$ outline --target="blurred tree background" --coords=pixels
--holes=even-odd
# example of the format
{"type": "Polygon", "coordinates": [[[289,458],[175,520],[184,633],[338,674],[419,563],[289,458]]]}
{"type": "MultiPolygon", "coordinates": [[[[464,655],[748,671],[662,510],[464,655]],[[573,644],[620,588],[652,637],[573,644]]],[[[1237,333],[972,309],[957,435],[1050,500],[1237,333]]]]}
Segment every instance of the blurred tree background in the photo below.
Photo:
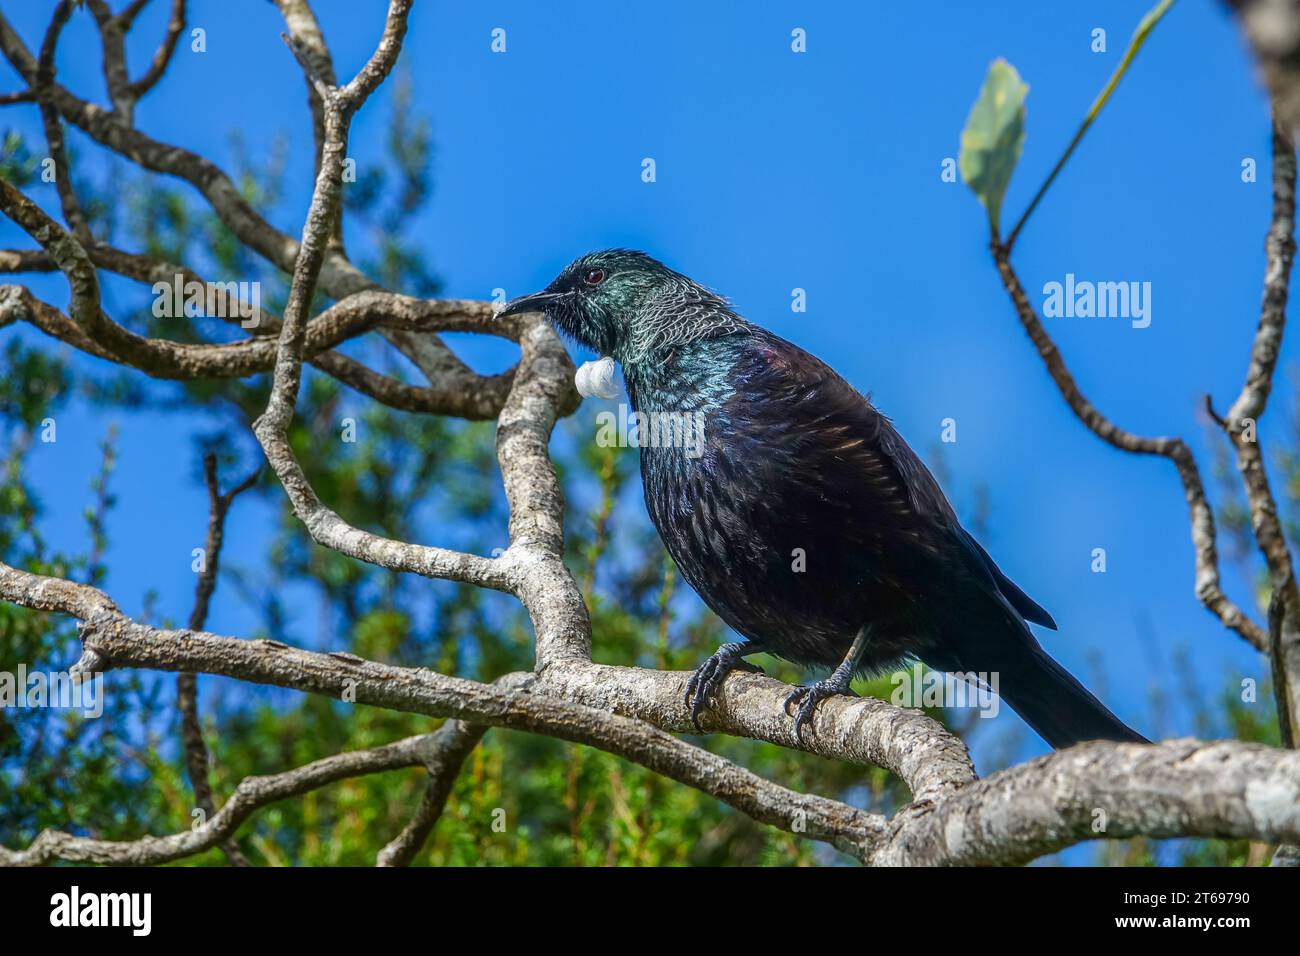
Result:
{"type": "MultiPolygon", "coordinates": [[[[832,849],[765,827],[695,791],[594,750],[517,732],[491,730],[467,761],[441,820],[415,862],[436,865],[801,865],[847,861],[832,849]]],[[[263,562],[253,567],[224,557],[215,601],[242,601],[257,609],[262,629],[242,636],[286,639],[287,623],[315,614],[332,650],[484,680],[532,666],[531,628],[513,600],[475,588],[394,575],[315,546],[290,512],[278,485],[265,474],[235,509],[260,494],[281,517],[263,562]]],[[[0,709],[0,843],[25,846],[46,826],[118,840],[190,827],[193,798],[180,749],[175,677],[114,671],[107,676],[105,711],[99,720],[55,709],[0,709]]],[[[164,409],[193,419],[194,481],[200,484],[202,455],[215,451],[224,488],[254,469],[261,457],[248,427],[266,404],[267,379],[169,384],[88,360],[31,333],[7,337],[0,389],[0,559],[42,573],[102,583],[106,517],[112,511],[115,437],[106,433],[86,489],[85,548],[71,555],[52,551],[41,538],[42,493],[26,481],[24,464],[45,420],[75,398],[122,410],[164,409]]],[[[353,394],[309,367],[291,440],[319,495],[358,526],[411,541],[438,541],[450,526],[467,537],[457,545],[486,553],[503,543],[506,514],[495,462],[493,426],[398,412],[353,394]],[[357,442],[340,443],[337,424],[345,415],[357,419],[357,442]]],[[[554,447],[568,502],[569,565],[589,599],[599,662],[692,669],[725,638],[724,627],[678,579],[643,510],[635,450],[597,447],[592,439],[600,403],[590,402],[558,427],[554,447]]],[[[367,747],[433,729],[436,721],[201,676],[201,705],[219,804],[246,775],[274,773],[344,750],[367,747]]],[[[412,769],[353,779],[262,809],[240,829],[237,842],[253,863],[268,865],[367,865],[407,821],[426,789],[424,771],[412,769]]],[[[214,274],[261,280],[264,306],[279,311],[287,289],[284,278],[247,253],[209,211],[173,183],[111,162],[77,185],[97,237],[214,274]]],[[[387,288],[424,296],[437,294],[437,274],[409,233],[411,220],[432,194],[430,123],[413,111],[409,78],[399,74],[388,121],[389,164],[362,169],[345,194],[347,215],[368,237],[358,262],[387,288]]],[[[766,744],[718,736],[700,742],[772,780],[888,813],[909,797],[885,771],[844,765],[766,744]]],[[[1162,713],[1174,706],[1193,707],[1199,734],[1277,743],[1272,707],[1244,706],[1237,674],[1206,690],[1175,660],[1161,669],[1184,678],[1181,687],[1152,689],[1150,729],[1159,737],[1162,713]]],[[[0,604],[0,670],[65,668],[78,657],[75,626],[58,618],[0,604]]],[[[1267,862],[1265,847],[1221,841],[1130,842],[1085,846],[1071,862],[1243,865],[1267,862]]],[[[281,203],[284,149],[251,158],[235,138],[238,180],[247,199],[266,213],[281,203]]],[[[136,286],[112,302],[118,320],[138,331],[176,339],[186,327],[153,317],[148,292],[136,286]]],[[[19,133],[9,132],[0,148],[0,173],[22,186],[32,181],[37,163],[19,133]]],[[[1239,562],[1254,560],[1240,502],[1225,496],[1222,518],[1239,562]]],[[[406,374],[392,350],[363,339],[343,349],[392,374],[406,374]]],[[[967,523],[984,538],[989,532],[988,496],[973,490],[967,523]]],[[[1282,458],[1291,510],[1300,500],[1300,451],[1282,458]]],[[[1002,752],[1010,764],[1028,732],[997,720],[1002,752]]],[[[215,320],[203,320],[189,335],[228,341],[239,333],[215,320]]],[[[144,596],[152,623],[183,624],[189,608],[157,608],[144,596]]],[[[937,715],[965,734],[982,722],[968,712],[937,715]]],[[[768,673],[794,682],[798,672],[771,658],[755,659],[768,673]]],[[[214,849],[183,863],[224,865],[224,853],[214,849]]],[[[892,684],[882,679],[857,688],[888,698],[892,684]]],[[[958,486],[937,458],[938,472],[950,492],[958,486]]]]}

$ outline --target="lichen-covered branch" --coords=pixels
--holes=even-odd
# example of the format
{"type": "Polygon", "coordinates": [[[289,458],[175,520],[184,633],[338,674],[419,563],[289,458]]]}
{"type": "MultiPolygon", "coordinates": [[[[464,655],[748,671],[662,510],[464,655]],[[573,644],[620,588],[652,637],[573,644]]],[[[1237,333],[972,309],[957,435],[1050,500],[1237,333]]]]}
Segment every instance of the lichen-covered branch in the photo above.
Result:
{"type": "MultiPolygon", "coordinates": [[[[726,801],[759,820],[827,841],[869,863],[954,865],[1022,862],[1084,840],[1138,835],[1239,837],[1287,843],[1300,839],[1300,753],[1235,742],[1175,741],[1149,746],[1095,742],[1056,753],[912,803],[890,821],[820,797],[791,792],[645,724],[536,691],[539,681],[526,675],[510,676],[492,685],[366,661],[351,655],[307,652],[270,641],[245,641],[198,632],[157,630],[102,609],[82,627],[89,669],[130,666],[211,673],[405,711],[541,733],[608,750],[726,801]]],[[[182,834],[148,849],[170,859],[211,845],[182,834]]],[[[0,567],[0,597],[12,600],[35,576],[0,567]]],[[[72,607],[96,608],[93,588],[76,585],[86,596],[67,595],[72,607]]],[[[228,836],[222,814],[239,810],[241,785],[232,801],[209,823],[228,836]]],[[[73,845],[73,853],[105,853],[102,844],[86,848],[73,845]]],[[[37,845],[69,848],[61,839],[47,837],[37,845]]]]}
{"type": "MultiPolygon", "coordinates": [[[[101,603],[108,599],[91,587],[64,582],[53,592],[46,578],[0,564],[0,599],[30,606],[27,600],[41,600],[43,608],[80,617],[84,655],[73,673],[86,674],[120,666],[214,674],[401,711],[532,732],[603,749],[704,792],[763,822],[831,843],[848,853],[863,857],[885,825],[883,818],[823,797],[791,791],[644,722],[531,691],[532,675],[508,675],[489,685],[419,669],[402,668],[365,660],[350,654],[307,652],[270,640],[243,640],[194,631],[169,631],[140,624],[101,603]]],[[[208,847],[179,839],[161,846],[182,855],[208,847]]],[[[234,797],[210,822],[214,824],[236,801],[234,797]]],[[[220,829],[214,841],[234,831],[220,829]]]]}
{"type": "MultiPolygon", "coordinates": [[[[832,697],[820,704],[802,738],[796,736],[784,707],[790,686],[762,675],[736,672],[729,676],[711,707],[699,719],[704,732],[720,732],[760,740],[838,760],[889,769],[908,785],[916,802],[938,800],[977,779],[965,744],[936,721],[919,711],[903,709],[876,698],[832,697]]],[[[638,718],[673,732],[696,733],[684,695],[689,672],[669,672],[560,660],[541,672],[535,689],[591,706],[638,718]]]]}
{"type": "Polygon", "coordinates": [[[910,807],[896,815],[869,862],[878,865],[1017,865],[1086,840],[1145,836],[1157,838],[1188,836],[1253,839],[1291,844],[1300,836],[1300,753],[1233,741],[1211,742],[1176,740],[1149,746],[1098,742],[1080,745],[1001,771],[931,805],[910,807]]]}

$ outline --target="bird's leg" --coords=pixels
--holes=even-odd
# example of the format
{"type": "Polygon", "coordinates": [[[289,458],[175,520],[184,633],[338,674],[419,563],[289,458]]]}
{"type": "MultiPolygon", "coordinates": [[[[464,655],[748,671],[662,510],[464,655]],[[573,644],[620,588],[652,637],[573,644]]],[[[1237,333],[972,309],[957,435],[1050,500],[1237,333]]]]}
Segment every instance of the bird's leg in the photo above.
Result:
{"type": "Polygon", "coordinates": [[[725,643],[693,673],[686,687],[685,701],[691,710],[691,720],[697,730],[702,730],[698,717],[710,703],[712,698],[728,674],[735,669],[763,673],[760,668],[743,660],[744,656],[760,652],[764,648],[753,642],[725,643]]]}
{"type": "Polygon", "coordinates": [[[802,740],[802,730],[805,723],[810,720],[819,702],[828,697],[840,694],[852,695],[851,682],[859,664],[868,639],[868,628],[864,626],[857,634],[845,657],[828,678],[809,685],[798,686],[785,700],[785,709],[788,714],[793,705],[799,703],[795,713],[794,728],[797,740],[802,740]]]}

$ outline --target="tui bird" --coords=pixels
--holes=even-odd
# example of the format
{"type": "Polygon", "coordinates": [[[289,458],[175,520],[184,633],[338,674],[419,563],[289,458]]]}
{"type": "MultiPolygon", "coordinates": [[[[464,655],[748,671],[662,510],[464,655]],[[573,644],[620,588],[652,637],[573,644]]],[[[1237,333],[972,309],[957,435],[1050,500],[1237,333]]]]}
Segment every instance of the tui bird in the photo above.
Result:
{"type": "Polygon", "coordinates": [[[568,338],[620,362],[633,409],[650,422],[656,414],[703,424],[702,443],[639,441],[645,501],[652,521],[682,574],[712,609],[747,642],[725,644],[692,675],[686,694],[695,723],[728,673],[736,669],[757,670],[742,658],[763,651],[803,666],[833,668],[829,678],[796,689],[785,702],[799,736],[821,699],[849,691],[854,675],[883,673],[912,658],[949,673],[998,673],[1000,694],[1055,748],[1090,739],[1144,742],[1040,647],[1026,621],[1055,629],[1054,619],[1009,579],[961,524],[934,477],[885,416],[823,361],[738,315],[724,299],[640,251],[610,250],[586,255],[571,263],[544,291],[510,301],[499,315],[540,312],[568,338]]]}

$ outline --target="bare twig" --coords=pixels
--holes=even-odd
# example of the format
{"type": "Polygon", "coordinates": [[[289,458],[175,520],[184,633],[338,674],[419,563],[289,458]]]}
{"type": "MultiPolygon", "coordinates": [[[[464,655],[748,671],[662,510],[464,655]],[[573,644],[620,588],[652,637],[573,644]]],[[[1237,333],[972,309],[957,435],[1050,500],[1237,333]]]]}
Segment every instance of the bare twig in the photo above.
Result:
{"type": "MultiPolygon", "coordinates": [[[[0,272],[7,266],[43,269],[47,264],[63,269],[73,289],[73,321],[20,286],[0,286],[0,322],[23,319],[83,351],[140,369],[157,378],[176,379],[243,377],[274,368],[277,345],[264,334],[280,326],[270,315],[259,316],[260,337],[234,343],[194,344],[138,336],[109,319],[100,308],[96,258],[142,281],[203,282],[188,270],[96,244],[94,256],[11,184],[0,181],[0,208],[46,247],[41,257],[7,251],[0,254],[0,272]]],[[[382,323],[398,328],[476,330],[509,336],[515,327],[493,323],[489,304],[462,300],[427,301],[368,289],[349,296],[308,323],[301,350],[312,362],[358,390],[399,408],[478,418],[492,418],[500,408],[514,373],[480,377],[463,366],[450,368],[431,385],[420,389],[378,374],[354,360],[328,351],[333,347],[382,323]]],[[[248,311],[229,288],[211,284],[216,310],[234,321],[248,311]]]]}
{"type": "MultiPolygon", "coordinates": [[[[176,176],[190,183],[202,194],[222,221],[241,242],[282,270],[292,272],[298,251],[296,242],[270,225],[243,197],[235,182],[212,161],[180,147],[159,142],[121,122],[120,117],[80,98],[56,82],[49,86],[48,96],[65,120],[74,124],[105,147],[154,172],[176,176]]],[[[323,288],[335,299],[375,285],[338,252],[328,255],[322,270],[323,288]]],[[[34,84],[37,62],[6,18],[0,12],[0,50],[29,85],[34,84]]]]}
{"type": "Polygon", "coordinates": [[[254,431],[295,512],[317,543],[376,565],[500,589],[509,587],[501,563],[474,555],[396,541],[354,528],[319,500],[289,446],[287,435],[299,389],[308,311],[327,250],[328,238],[340,204],[342,166],[346,148],[347,129],[351,116],[390,69],[399,51],[411,0],[392,0],[384,33],[375,53],[354,79],[342,88],[322,86],[326,134],[321,163],[303,232],[276,352],[272,389],[266,410],[254,425],[254,431]]]}
{"type": "MultiPolygon", "coordinates": [[[[513,380],[515,369],[492,375],[479,375],[466,366],[433,333],[437,331],[472,331],[518,339],[518,325],[494,320],[490,303],[470,300],[424,300],[367,289],[344,298],[309,323],[303,351],[309,363],[365,395],[398,410],[484,420],[497,418],[513,380]],[[430,383],[425,386],[411,385],[382,374],[329,347],[376,327],[418,364],[430,383]]],[[[75,323],[21,287],[4,287],[0,324],[23,318],[43,331],[91,354],[140,369],[157,378],[238,377],[272,369],[276,351],[268,338],[279,333],[281,322],[264,309],[251,332],[264,342],[212,345],[177,343],[160,339],[138,339],[126,355],[86,338],[75,323]]],[[[237,323],[252,312],[252,305],[241,300],[228,283],[209,283],[187,267],[94,242],[83,247],[93,266],[145,283],[203,287],[220,319],[237,323]]],[[[59,266],[45,249],[29,250],[0,250],[0,273],[59,271],[59,266]]],[[[568,415],[578,406],[577,392],[569,389],[560,412],[568,415]]],[[[30,222],[41,222],[33,213],[30,222]]]]}
{"type": "Polygon", "coordinates": [[[376,865],[384,867],[407,866],[414,860],[442,813],[464,761],[477,745],[485,731],[485,727],[450,719],[433,735],[427,750],[425,764],[429,771],[429,778],[425,795],[410,822],[378,854],[376,865]]]}
{"type": "Polygon", "coordinates": [[[71,169],[64,140],[62,121],[48,94],[55,80],[54,60],[59,38],[71,12],[72,0],[59,0],[41,45],[33,92],[39,105],[50,157],[54,162],[56,188],[65,219],[75,235],[84,240],[89,239],[89,229],[73,186],[71,169]]]}
{"type": "MultiPolygon", "coordinates": [[[[196,585],[196,593],[188,624],[190,630],[201,630],[206,622],[210,601],[216,587],[220,556],[224,539],[225,518],[235,497],[255,485],[258,475],[257,469],[226,493],[220,491],[215,453],[210,452],[204,456],[204,477],[209,496],[209,519],[204,548],[204,564],[196,585]]],[[[216,811],[209,775],[209,755],[203,736],[197,698],[197,677],[194,673],[182,672],[177,675],[177,703],[181,716],[181,731],[187,771],[195,796],[196,805],[209,819],[216,811]]],[[[233,866],[250,866],[249,862],[233,839],[229,837],[221,841],[222,848],[233,866]]]]}
{"type": "MultiPolygon", "coordinates": [[[[313,126],[315,171],[319,172],[325,136],[323,105],[314,76],[329,86],[336,85],[337,81],[331,55],[314,12],[307,0],[275,0],[289,33],[295,40],[295,54],[304,65],[304,71],[313,126]]],[[[342,252],[342,214],[336,220],[330,245],[342,252]]]]}
{"type": "MultiPolygon", "coordinates": [[[[245,245],[281,270],[293,272],[299,244],[273,227],[244,198],[231,178],[210,160],[175,145],[161,143],[121,122],[119,117],[77,97],[55,82],[49,86],[49,97],[64,118],[83,130],[100,144],[151,171],[176,176],[190,183],[204,196],[220,220],[245,245]]],[[[455,381],[430,381],[430,392],[415,392],[337,355],[316,364],[347,376],[346,383],[368,395],[407,410],[461,415],[460,406],[468,408],[463,417],[494,418],[510,382],[502,376],[478,377],[467,368],[434,336],[424,336],[431,354],[440,355],[435,374],[451,376],[455,381]],[[462,392],[469,394],[468,402],[458,402],[455,396],[462,392]]],[[[340,242],[331,241],[320,268],[320,288],[331,297],[339,300],[360,291],[378,288],[346,258],[340,242]]],[[[33,84],[38,63],[0,12],[0,50],[28,84],[33,84]]],[[[312,38],[299,21],[286,21],[290,27],[308,47],[312,38]]],[[[125,30],[139,8],[133,5],[120,14],[125,30]]],[[[394,43],[396,35],[387,29],[381,45],[394,43]]],[[[571,393],[566,413],[576,406],[576,393],[571,393]]]]}
{"type": "Polygon", "coordinates": [[[1273,183],[1273,212],[1266,240],[1266,267],[1260,316],[1251,351],[1251,358],[1242,389],[1221,423],[1235,449],[1256,541],[1262,554],[1276,595],[1270,608],[1270,652],[1282,739],[1294,747],[1296,727],[1300,727],[1300,591],[1297,587],[1291,556],[1270,484],[1258,432],[1258,421],[1264,414],[1271,389],[1285,329],[1290,277],[1295,254],[1296,154],[1291,134],[1275,124],[1272,137],[1273,183]]]}
{"type": "Polygon", "coordinates": [[[132,126],[134,102],[130,94],[130,83],[127,71],[125,48],[125,32],[121,20],[114,16],[105,0],[85,0],[93,15],[100,31],[103,61],[103,70],[110,98],[117,118],[125,125],[132,126]]]}
{"type": "Polygon", "coordinates": [[[1190,449],[1180,437],[1141,437],[1117,426],[1084,396],[1057,347],[1040,320],[1010,262],[1008,249],[995,242],[992,246],[994,261],[1019,318],[1062,396],[1075,415],[1089,430],[1114,447],[1127,452],[1165,457],[1173,462],[1182,483],[1190,515],[1191,534],[1196,554],[1196,593],[1201,602],[1227,626],[1261,651],[1267,647],[1267,633],[1229,599],[1221,588],[1214,518],[1197,463],[1190,449]]]}
{"type": "MultiPolygon", "coordinates": [[[[186,0],[173,0],[171,12],[165,35],[145,73],[137,80],[128,85],[127,94],[136,102],[149,92],[163,76],[173,57],[179,38],[185,27],[186,13],[186,0]]],[[[124,31],[129,28],[129,21],[124,21],[126,10],[117,17],[124,31]]]]}
{"type": "Polygon", "coordinates": [[[28,848],[16,851],[0,847],[0,865],[31,866],[60,861],[96,863],[102,865],[154,865],[182,859],[231,840],[238,827],[256,810],[271,803],[311,791],[343,779],[423,764],[422,749],[432,735],[420,735],[380,747],[332,755],[286,772],[242,780],[221,810],[196,827],[168,836],[151,836],[131,841],[111,841],[80,837],[56,830],[43,830],[28,848]]]}

